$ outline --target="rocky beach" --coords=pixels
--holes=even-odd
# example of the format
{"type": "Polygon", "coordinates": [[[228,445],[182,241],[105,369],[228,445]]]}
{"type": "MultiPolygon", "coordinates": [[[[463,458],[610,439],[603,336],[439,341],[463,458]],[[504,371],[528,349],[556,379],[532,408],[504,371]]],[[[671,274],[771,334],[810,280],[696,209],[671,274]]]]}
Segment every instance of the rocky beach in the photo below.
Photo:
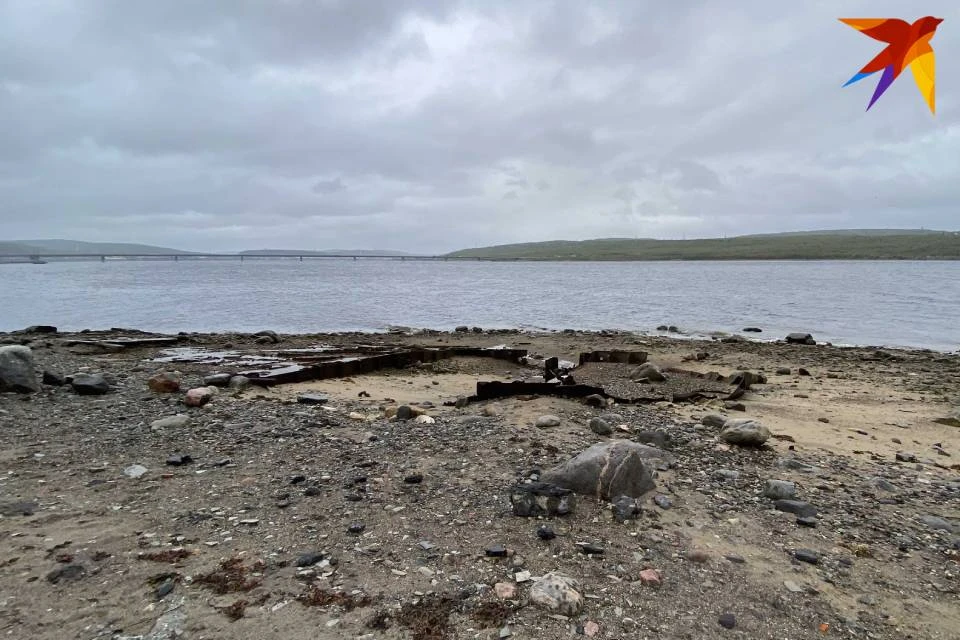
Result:
{"type": "Polygon", "coordinates": [[[685,340],[620,332],[418,331],[293,335],[273,333],[159,335],[121,329],[64,334],[49,326],[0,334],[0,635],[10,638],[108,640],[384,638],[748,638],[752,639],[851,638],[948,640],[960,635],[960,353],[832,347],[803,334],[764,343],[743,338],[685,340]]]}

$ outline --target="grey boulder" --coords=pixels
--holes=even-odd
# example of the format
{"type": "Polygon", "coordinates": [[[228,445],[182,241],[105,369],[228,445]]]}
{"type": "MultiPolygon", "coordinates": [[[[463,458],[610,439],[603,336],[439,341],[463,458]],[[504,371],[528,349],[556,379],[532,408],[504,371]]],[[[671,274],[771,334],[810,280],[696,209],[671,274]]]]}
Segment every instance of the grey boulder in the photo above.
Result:
{"type": "Polygon", "coordinates": [[[0,391],[11,391],[21,393],[32,393],[41,390],[37,378],[33,353],[29,347],[17,345],[0,347],[0,391]]]}
{"type": "Polygon", "coordinates": [[[110,392],[110,386],[106,379],[100,374],[89,374],[82,373],[73,375],[70,383],[74,391],[79,395],[102,395],[110,392]]]}
{"type": "Polygon", "coordinates": [[[594,496],[606,500],[623,495],[635,498],[640,497],[655,487],[652,466],[661,461],[673,461],[673,456],[660,449],[626,440],[615,440],[592,446],[573,458],[542,474],[541,481],[572,490],[578,494],[594,496]]]}
{"type": "Polygon", "coordinates": [[[730,419],[725,422],[719,437],[723,441],[727,443],[742,446],[761,446],[771,437],[771,433],[768,428],[753,420],[749,419],[730,419]]]}

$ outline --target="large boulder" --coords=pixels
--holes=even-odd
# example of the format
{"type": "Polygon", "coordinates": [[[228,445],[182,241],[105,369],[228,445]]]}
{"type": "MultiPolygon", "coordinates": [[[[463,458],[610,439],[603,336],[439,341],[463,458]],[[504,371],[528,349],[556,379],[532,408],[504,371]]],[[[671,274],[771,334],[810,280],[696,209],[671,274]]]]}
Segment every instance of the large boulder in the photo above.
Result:
{"type": "Polygon", "coordinates": [[[37,378],[33,353],[29,347],[17,345],[0,347],[0,391],[11,391],[21,393],[32,393],[40,390],[40,385],[37,378]]]}
{"type": "Polygon", "coordinates": [[[762,445],[771,437],[771,433],[768,428],[751,419],[729,419],[725,422],[719,437],[723,441],[729,444],[758,447],[762,445]]]}
{"type": "Polygon", "coordinates": [[[657,448],[622,439],[602,443],[592,446],[573,458],[544,473],[539,480],[543,482],[566,488],[583,495],[589,495],[608,500],[614,497],[624,495],[636,498],[655,488],[652,466],[661,461],[673,461],[673,456],[667,452],[657,448]]]}
{"type": "Polygon", "coordinates": [[[546,574],[532,584],[529,594],[530,601],[547,609],[566,616],[574,616],[579,615],[583,608],[583,596],[578,592],[579,583],[571,578],[550,572],[546,574]]]}

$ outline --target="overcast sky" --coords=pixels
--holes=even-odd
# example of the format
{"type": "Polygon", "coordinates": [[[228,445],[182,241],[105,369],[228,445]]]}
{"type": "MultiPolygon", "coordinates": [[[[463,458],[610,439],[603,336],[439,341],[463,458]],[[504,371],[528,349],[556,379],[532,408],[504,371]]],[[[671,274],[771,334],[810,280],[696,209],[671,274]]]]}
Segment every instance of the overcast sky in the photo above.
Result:
{"type": "Polygon", "coordinates": [[[378,248],[430,253],[497,243],[602,237],[686,238],[801,229],[868,227],[960,228],[960,4],[957,0],[805,2],[675,0],[598,2],[353,0],[0,0],[0,240],[47,238],[141,242],[194,250],[269,248],[378,248]],[[937,61],[937,114],[932,116],[907,70],[869,112],[865,111],[880,74],[843,89],[842,85],[885,46],[837,21],[841,17],[895,17],[912,21],[927,14],[945,19],[932,41],[937,61]]]}

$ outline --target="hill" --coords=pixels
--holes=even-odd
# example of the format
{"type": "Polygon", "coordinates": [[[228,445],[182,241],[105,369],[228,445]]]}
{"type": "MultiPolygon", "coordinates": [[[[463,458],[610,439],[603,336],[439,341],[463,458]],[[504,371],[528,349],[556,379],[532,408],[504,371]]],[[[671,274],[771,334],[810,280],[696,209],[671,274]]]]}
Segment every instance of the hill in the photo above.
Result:
{"type": "Polygon", "coordinates": [[[416,255],[407,252],[388,250],[362,249],[339,249],[317,250],[267,249],[260,249],[258,250],[246,250],[239,253],[243,255],[268,256],[313,256],[336,255],[349,255],[364,256],[368,255],[389,256],[409,256],[416,255]]]}
{"type": "Polygon", "coordinates": [[[745,260],[832,259],[960,259],[960,232],[880,230],[843,230],[836,232],[830,231],[775,234],[687,240],[662,240],[613,238],[578,241],[553,241],[493,246],[451,252],[448,257],[480,258],[495,260],[745,260]]]}
{"type": "Polygon", "coordinates": [[[38,247],[21,242],[0,241],[0,255],[4,254],[11,255],[29,255],[37,253],[40,251],[38,247]]]}
{"type": "Polygon", "coordinates": [[[92,242],[58,239],[43,239],[18,241],[18,243],[33,246],[35,252],[50,254],[100,254],[123,255],[138,254],[142,255],[175,254],[185,255],[191,253],[175,249],[150,245],[126,243],[92,242]]]}

